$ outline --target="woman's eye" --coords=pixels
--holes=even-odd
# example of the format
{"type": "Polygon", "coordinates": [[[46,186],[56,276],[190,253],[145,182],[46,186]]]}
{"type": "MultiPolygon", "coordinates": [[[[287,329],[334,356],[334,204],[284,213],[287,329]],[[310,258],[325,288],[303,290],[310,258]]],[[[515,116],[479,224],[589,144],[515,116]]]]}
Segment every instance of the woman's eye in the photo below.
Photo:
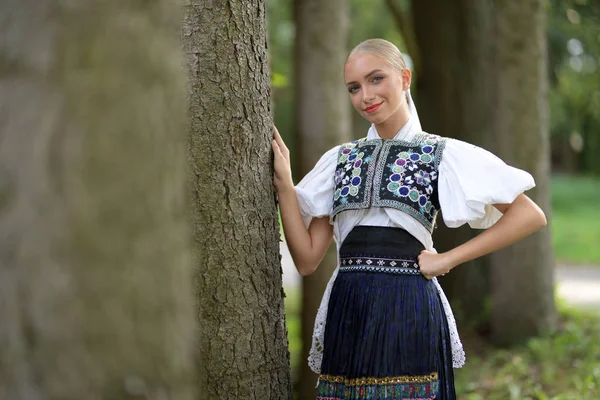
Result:
{"type": "Polygon", "coordinates": [[[374,78],[373,76],[372,82],[375,83],[376,83],[382,80],[384,78],[380,76],[375,76],[374,78]]]}
{"type": "Polygon", "coordinates": [[[358,89],[359,87],[356,85],[348,87],[348,92],[351,93],[355,93],[358,89]]]}

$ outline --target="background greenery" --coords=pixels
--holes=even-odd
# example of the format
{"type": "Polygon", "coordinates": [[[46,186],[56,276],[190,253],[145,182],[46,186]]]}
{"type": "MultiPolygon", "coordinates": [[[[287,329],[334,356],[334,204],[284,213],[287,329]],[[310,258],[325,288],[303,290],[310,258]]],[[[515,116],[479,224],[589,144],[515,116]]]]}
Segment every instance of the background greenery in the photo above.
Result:
{"type": "Polygon", "coordinates": [[[600,265],[600,179],[592,177],[584,177],[555,175],[552,180],[551,190],[552,198],[551,230],[555,255],[559,262],[570,264],[587,264],[600,265]]]}

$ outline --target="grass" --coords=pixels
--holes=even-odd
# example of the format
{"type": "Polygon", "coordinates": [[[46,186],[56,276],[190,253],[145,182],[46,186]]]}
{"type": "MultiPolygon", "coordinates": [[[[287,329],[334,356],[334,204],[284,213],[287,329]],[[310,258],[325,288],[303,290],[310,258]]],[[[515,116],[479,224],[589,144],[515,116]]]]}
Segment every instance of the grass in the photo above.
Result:
{"type": "Polygon", "coordinates": [[[294,382],[297,381],[301,362],[300,356],[302,349],[301,326],[301,291],[299,287],[294,289],[286,289],[284,302],[286,317],[286,322],[288,333],[289,348],[291,360],[292,378],[294,382]]]}
{"type": "Polygon", "coordinates": [[[456,370],[456,384],[458,398],[468,400],[600,400],[600,323],[600,314],[582,310],[560,306],[561,327],[555,334],[529,340],[525,345],[507,349],[497,349],[488,345],[476,354],[468,355],[467,364],[462,369],[456,370]]]}
{"type": "MultiPolygon", "coordinates": [[[[469,400],[600,400],[600,314],[588,311],[583,311],[570,308],[559,302],[560,328],[555,334],[529,340],[526,344],[509,349],[499,349],[479,340],[469,340],[470,335],[464,334],[467,362],[464,368],[454,370],[458,398],[469,400]]],[[[300,363],[307,360],[300,360],[301,345],[299,316],[300,310],[300,290],[293,290],[286,293],[286,315],[292,362],[292,379],[297,380],[300,363]]]]}
{"type": "Polygon", "coordinates": [[[551,226],[553,245],[556,259],[563,263],[574,264],[587,264],[600,265],[600,178],[557,176],[552,178],[551,188],[552,198],[552,207],[551,226]]]}

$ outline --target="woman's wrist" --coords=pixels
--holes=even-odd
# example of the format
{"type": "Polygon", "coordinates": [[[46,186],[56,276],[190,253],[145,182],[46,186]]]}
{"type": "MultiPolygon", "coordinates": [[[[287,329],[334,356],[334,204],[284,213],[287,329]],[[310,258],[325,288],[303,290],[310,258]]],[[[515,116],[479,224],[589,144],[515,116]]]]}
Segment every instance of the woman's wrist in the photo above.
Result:
{"type": "Polygon", "coordinates": [[[277,187],[276,188],[277,192],[279,196],[284,196],[288,195],[292,193],[295,195],[295,187],[293,183],[294,182],[287,182],[289,183],[282,184],[277,187]]]}
{"type": "Polygon", "coordinates": [[[446,263],[448,268],[448,271],[450,271],[460,264],[461,264],[461,262],[456,253],[455,249],[454,249],[447,252],[443,253],[446,259],[446,263]]]}

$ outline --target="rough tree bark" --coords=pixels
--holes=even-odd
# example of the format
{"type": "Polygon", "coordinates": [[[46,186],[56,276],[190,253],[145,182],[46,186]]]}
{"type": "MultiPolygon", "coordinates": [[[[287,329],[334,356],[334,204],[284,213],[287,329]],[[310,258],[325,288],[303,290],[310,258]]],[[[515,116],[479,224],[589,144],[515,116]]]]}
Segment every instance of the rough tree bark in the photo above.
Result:
{"type": "Polygon", "coordinates": [[[0,316],[0,399],[193,399],[194,320],[185,182],[185,77],[178,42],[179,12],[169,1],[125,3],[115,0],[102,2],[102,8],[92,1],[62,2],[28,0],[0,2],[0,316]]]}
{"type": "MultiPolygon", "coordinates": [[[[336,145],[350,140],[350,104],[343,80],[343,66],[347,53],[346,48],[348,28],[348,12],[346,0],[295,0],[296,35],[295,48],[295,70],[297,117],[297,131],[294,175],[299,179],[312,169],[322,154],[336,145]]],[[[307,359],[311,345],[316,313],[326,285],[337,263],[336,249],[333,243],[316,272],[302,279],[302,344],[301,376],[299,386],[301,399],[314,399],[316,395],[315,387],[316,375],[308,368],[307,359]]]]}
{"type": "Polygon", "coordinates": [[[201,399],[291,399],[291,382],[284,313],[282,283],[279,249],[279,233],[273,182],[272,154],[270,145],[273,133],[270,109],[270,85],[266,46],[265,5],[263,0],[241,1],[196,0],[186,3],[183,27],[183,41],[190,75],[189,90],[191,189],[193,200],[192,214],[195,244],[194,249],[195,279],[200,327],[199,352],[201,399]]]}

